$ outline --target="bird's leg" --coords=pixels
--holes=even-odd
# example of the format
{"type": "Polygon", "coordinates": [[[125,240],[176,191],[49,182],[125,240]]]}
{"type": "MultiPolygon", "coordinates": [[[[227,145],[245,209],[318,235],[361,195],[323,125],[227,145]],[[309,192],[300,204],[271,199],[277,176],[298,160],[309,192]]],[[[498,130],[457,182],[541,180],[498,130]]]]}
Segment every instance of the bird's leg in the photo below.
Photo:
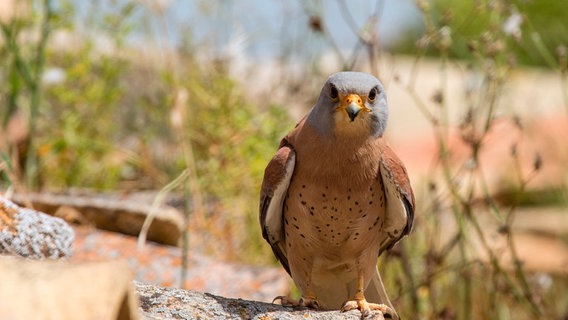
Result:
{"type": "Polygon", "coordinates": [[[272,303],[280,299],[281,305],[286,306],[292,307],[295,309],[304,309],[308,308],[318,310],[320,309],[320,305],[318,301],[316,296],[311,287],[311,272],[306,272],[307,280],[304,287],[306,294],[302,294],[302,297],[298,301],[284,296],[279,296],[274,299],[272,303]]]}
{"type": "Polygon", "coordinates": [[[377,310],[381,312],[385,317],[389,318],[393,318],[394,312],[390,307],[384,304],[380,304],[372,303],[367,302],[364,293],[364,280],[363,276],[360,271],[358,277],[357,290],[353,300],[346,301],[341,308],[341,311],[344,312],[351,310],[358,309],[362,312],[362,318],[367,317],[371,312],[371,310],[377,310]]]}
{"type": "Polygon", "coordinates": [[[318,303],[317,298],[310,288],[305,296],[304,294],[299,302],[299,307],[301,308],[308,307],[306,308],[311,308],[317,310],[321,309],[320,308],[319,301],[318,303]]]}

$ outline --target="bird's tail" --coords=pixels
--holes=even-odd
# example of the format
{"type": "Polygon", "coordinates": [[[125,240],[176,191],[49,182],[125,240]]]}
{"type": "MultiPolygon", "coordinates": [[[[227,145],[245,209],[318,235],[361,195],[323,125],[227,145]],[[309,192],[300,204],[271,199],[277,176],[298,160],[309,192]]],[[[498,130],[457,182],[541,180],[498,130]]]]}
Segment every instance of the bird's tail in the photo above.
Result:
{"type": "Polygon", "coordinates": [[[400,319],[393,306],[389,299],[383,283],[377,267],[375,274],[372,279],[365,291],[365,296],[367,301],[374,303],[384,304],[391,308],[394,312],[393,316],[395,320],[399,320],[400,319]]]}

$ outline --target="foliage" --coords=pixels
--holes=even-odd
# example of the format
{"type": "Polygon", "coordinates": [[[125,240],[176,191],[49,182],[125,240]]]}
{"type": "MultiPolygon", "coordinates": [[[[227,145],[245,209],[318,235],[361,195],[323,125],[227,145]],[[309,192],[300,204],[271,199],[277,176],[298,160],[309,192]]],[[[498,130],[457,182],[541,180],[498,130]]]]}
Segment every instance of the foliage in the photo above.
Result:
{"type": "Polygon", "coordinates": [[[240,90],[233,81],[221,73],[213,72],[202,76],[198,79],[187,79],[188,89],[191,98],[191,104],[188,108],[191,115],[186,123],[195,152],[198,172],[204,192],[222,198],[233,197],[251,190],[257,194],[259,185],[267,158],[275,149],[283,132],[290,126],[289,122],[281,120],[286,118],[282,108],[269,105],[266,111],[245,100],[240,90]]]}
{"type": "MultiPolygon", "coordinates": [[[[444,27],[452,36],[448,53],[450,57],[468,60],[475,60],[476,48],[484,48],[488,50],[484,54],[501,54],[510,61],[522,65],[531,65],[546,66],[552,68],[559,67],[556,58],[558,51],[565,47],[568,42],[568,34],[565,22],[568,18],[568,6],[567,2],[554,0],[534,1],[515,0],[501,1],[417,0],[418,5],[423,8],[428,18],[437,25],[433,26],[440,31],[444,27]]],[[[425,25],[416,25],[396,46],[397,50],[412,53],[414,48],[410,40],[429,26],[425,25]]],[[[434,48],[430,48],[426,54],[437,56],[438,51],[434,48]]]]}
{"type": "Polygon", "coordinates": [[[49,172],[49,177],[43,175],[44,186],[52,188],[84,187],[99,188],[114,188],[121,178],[120,171],[120,163],[113,161],[112,157],[118,157],[116,147],[112,142],[118,140],[120,132],[115,121],[120,105],[120,97],[124,89],[120,84],[120,77],[128,67],[128,62],[116,57],[104,56],[95,57],[89,53],[94,52],[92,43],[84,43],[73,52],[54,54],[50,59],[51,67],[65,71],[65,79],[59,83],[46,86],[46,109],[40,122],[41,129],[39,133],[41,168],[44,173],[49,172]]]}
{"type": "Polygon", "coordinates": [[[196,174],[201,190],[216,207],[215,212],[209,212],[211,222],[220,219],[221,225],[208,224],[220,236],[224,233],[237,235],[224,246],[216,244],[208,248],[217,252],[221,252],[230,257],[238,256],[245,260],[259,262],[258,250],[268,251],[258,231],[258,196],[265,166],[274,153],[283,134],[292,127],[292,123],[282,107],[277,105],[258,106],[246,100],[235,82],[218,70],[210,69],[206,72],[195,72],[198,68],[190,62],[181,82],[189,94],[184,130],[188,131],[188,138],[193,148],[194,159],[196,164],[196,174]]]}
{"type": "MultiPolygon", "coordinates": [[[[528,173],[520,171],[519,158],[514,145],[511,154],[518,181],[514,181],[516,198],[513,202],[499,204],[489,189],[487,179],[482,169],[484,165],[481,156],[486,147],[486,137],[497,121],[507,121],[514,125],[518,120],[514,114],[507,116],[499,110],[499,100],[513,71],[518,66],[515,62],[521,39],[518,34],[503,29],[503,24],[520,8],[505,0],[465,2],[450,1],[418,2],[423,13],[425,32],[417,44],[416,64],[425,55],[435,52],[442,64],[439,76],[441,88],[433,94],[438,105],[435,109],[427,108],[423,97],[418,95],[412,81],[407,87],[418,108],[431,124],[439,151],[437,164],[428,181],[429,188],[423,199],[427,203],[420,214],[424,217],[413,236],[416,245],[403,244],[398,255],[400,261],[387,263],[386,267],[400,282],[404,282],[411,287],[402,294],[402,305],[410,307],[403,312],[416,319],[487,319],[491,318],[510,319],[556,318],[556,305],[550,301],[559,290],[565,290],[566,281],[559,281],[556,286],[545,291],[525,269],[518,256],[515,233],[512,224],[515,219],[516,211],[531,179],[538,173],[542,166],[540,155],[534,154],[533,171],[528,173]],[[481,82],[462,97],[463,104],[449,106],[445,97],[448,93],[447,70],[451,57],[468,57],[470,70],[481,77],[481,82]],[[468,147],[468,156],[462,163],[452,163],[451,132],[456,132],[464,145],[468,147]],[[447,116],[449,108],[460,111],[459,123],[454,123],[447,116]],[[504,246],[495,246],[497,240],[502,242],[504,246]],[[510,263],[505,262],[504,256],[510,257],[510,263]]],[[[556,62],[547,64],[554,68],[556,62]]],[[[519,11],[524,16],[530,13],[519,11]]]]}
{"type": "MultiPolygon", "coordinates": [[[[22,12],[7,21],[0,21],[0,27],[4,43],[7,63],[4,73],[8,83],[5,101],[7,105],[6,111],[2,116],[2,128],[6,127],[10,118],[16,111],[18,104],[26,104],[28,113],[28,126],[32,136],[36,133],[36,120],[40,111],[41,97],[41,79],[44,69],[46,48],[51,29],[55,19],[51,1],[45,0],[38,4],[41,8],[38,15],[30,15],[26,12],[22,12]],[[37,39],[27,46],[20,46],[21,37],[31,30],[38,34],[37,39]]],[[[37,183],[37,177],[39,170],[37,156],[35,152],[36,144],[35,139],[29,139],[25,165],[27,173],[27,184],[34,187],[37,183]]],[[[27,7],[18,2],[17,7],[23,10],[27,7]]],[[[30,1],[27,5],[32,6],[37,3],[30,1]]]]}

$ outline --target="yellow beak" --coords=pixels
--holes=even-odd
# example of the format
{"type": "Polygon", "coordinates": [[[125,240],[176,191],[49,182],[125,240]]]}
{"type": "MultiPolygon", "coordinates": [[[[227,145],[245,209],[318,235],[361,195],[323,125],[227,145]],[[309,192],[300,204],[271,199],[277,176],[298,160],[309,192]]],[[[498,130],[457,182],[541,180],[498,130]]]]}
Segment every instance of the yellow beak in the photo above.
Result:
{"type": "Polygon", "coordinates": [[[340,97],[340,103],[338,107],[336,107],[336,111],[343,110],[346,112],[352,123],[361,110],[371,111],[363,105],[363,99],[359,95],[355,94],[349,94],[343,97],[340,97]]]}

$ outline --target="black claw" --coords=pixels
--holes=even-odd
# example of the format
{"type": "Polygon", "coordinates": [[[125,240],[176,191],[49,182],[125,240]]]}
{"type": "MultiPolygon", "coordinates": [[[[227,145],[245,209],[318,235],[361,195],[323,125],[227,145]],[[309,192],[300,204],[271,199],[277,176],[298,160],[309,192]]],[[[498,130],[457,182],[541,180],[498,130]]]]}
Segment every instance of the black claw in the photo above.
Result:
{"type": "Polygon", "coordinates": [[[317,310],[321,309],[320,308],[319,303],[316,299],[316,301],[312,300],[309,304],[309,306],[317,310]]]}
{"type": "Polygon", "coordinates": [[[306,309],[311,309],[320,310],[320,306],[318,301],[310,299],[308,302],[302,297],[299,302],[299,306],[303,307],[304,311],[306,309]]]}

